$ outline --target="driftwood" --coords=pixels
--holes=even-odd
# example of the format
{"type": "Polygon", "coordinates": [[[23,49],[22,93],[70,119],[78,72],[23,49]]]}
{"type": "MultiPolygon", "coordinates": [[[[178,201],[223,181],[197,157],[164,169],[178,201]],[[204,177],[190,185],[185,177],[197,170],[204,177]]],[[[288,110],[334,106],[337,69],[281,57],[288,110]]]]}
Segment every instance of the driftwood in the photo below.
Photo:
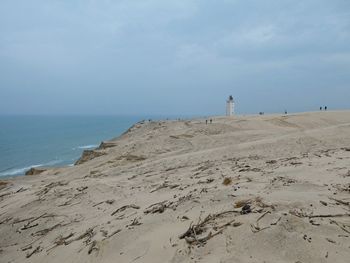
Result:
{"type": "Polygon", "coordinates": [[[41,200],[41,198],[53,188],[59,186],[63,186],[68,185],[68,182],[59,181],[57,182],[53,182],[49,184],[44,186],[45,187],[37,192],[36,193],[37,196],[39,196],[39,200],[41,200]]]}
{"type": "Polygon", "coordinates": [[[333,224],[333,223],[337,225],[339,227],[344,231],[349,234],[350,234],[350,231],[345,228],[344,225],[340,225],[337,221],[333,220],[331,220],[330,223],[333,224]]]}
{"type": "Polygon", "coordinates": [[[22,251],[24,251],[28,250],[32,248],[32,244],[29,244],[29,245],[22,247],[21,248],[22,251]]]}
{"type": "Polygon", "coordinates": [[[37,253],[41,251],[43,249],[39,246],[37,247],[33,250],[33,251],[26,254],[26,258],[30,258],[32,255],[37,253]]]}
{"type": "Polygon", "coordinates": [[[80,192],[81,192],[89,188],[87,187],[89,186],[82,186],[75,189],[80,192]]]}
{"type": "Polygon", "coordinates": [[[108,234],[108,238],[113,236],[118,233],[122,231],[123,230],[119,229],[114,231],[109,235],[108,234]]]}
{"type": "Polygon", "coordinates": [[[14,222],[13,220],[12,225],[27,221],[30,221],[27,223],[32,223],[41,218],[53,217],[57,216],[53,214],[49,214],[45,213],[37,217],[31,217],[23,219],[14,219],[14,222]]]}
{"type": "Polygon", "coordinates": [[[143,224],[139,222],[139,218],[135,217],[137,218],[134,218],[132,222],[128,225],[125,227],[136,226],[143,224]]]}
{"type": "Polygon", "coordinates": [[[0,222],[0,225],[6,223],[12,219],[12,217],[7,217],[9,218],[6,218],[0,222]]]}
{"type": "Polygon", "coordinates": [[[84,194],[85,194],[87,193],[82,191],[76,194],[65,202],[65,203],[58,205],[60,207],[64,206],[71,205],[79,204],[80,202],[73,204],[72,203],[73,200],[78,197],[84,194]]]}
{"type": "Polygon", "coordinates": [[[56,237],[56,240],[54,242],[55,245],[52,247],[46,250],[46,252],[48,252],[53,249],[57,247],[57,246],[64,245],[66,244],[66,240],[72,237],[73,235],[74,237],[74,233],[72,233],[68,234],[69,235],[63,237],[61,234],[57,239],[56,237]]]}
{"type": "Polygon", "coordinates": [[[258,227],[260,226],[256,226],[252,224],[251,225],[251,229],[253,233],[257,233],[266,229],[270,228],[270,226],[269,226],[262,228],[258,227]]]}
{"type": "Polygon", "coordinates": [[[40,224],[37,223],[33,225],[32,224],[31,226],[29,221],[28,223],[24,225],[24,226],[19,229],[20,230],[26,230],[37,226],[40,224]]]}
{"type": "Polygon", "coordinates": [[[329,205],[327,203],[327,202],[320,200],[320,203],[325,206],[329,205]]]}
{"type": "Polygon", "coordinates": [[[97,246],[97,242],[95,239],[90,245],[88,252],[88,254],[91,254],[93,250],[97,250],[98,252],[99,248],[97,246]]]}
{"type": "Polygon", "coordinates": [[[9,195],[13,194],[13,192],[6,192],[8,193],[1,194],[0,197],[1,198],[6,196],[9,195]]]}
{"type": "Polygon", "coordinates": [[[72,233],[68,234],[69,235],[62,237],[64,236],[61,236],[55,240],[55,244],[58,245],[62,245],[66,244],[66,240],[72,237],[73,235],[74,237],[74,233],[72,233]]]}
{"type": "Polygon", "coordinates": [[[62,226],[63,221],[59,223],[55,225],[54,225],[51,227],[44,229],[38,231],[31,235],[36,236],[43,236],[45,235],[56,228],[62,226]]]}
{"type": "Polygon", "coordinates": [[[167,207],[167,206],[166,202],[168,201],[165,201],[157,203],[151,205],[144,210],[144,213],[146,214],[153,213],[151,214],[158,213],[163,213],[167,207]]]}
{"type": "Polygon", "coordinates": [[[279,217],[276,221],[270,224],[271,225],[277,225],[278,223],[282,218],[283,217],[279,217]]]}
{"type": "Polygon", "coordinates": [[[178,198],[178,200],[173,202],[174,201],[167,201],[167,200],[160,202],[155,203],[147,207],[144,211],[145,214],[163,213],[165,210],[165,209],[169,208],[175,210],[180,205],[188,201],[199,202],[196,200],[193,199],[195,198],[191,195],[193,194],[189,194],[178,198]]]}
{"type": "Polygon", "coordinates": [[[140,209],[140,207],[134,204],[129,204],[131,205],[125,205],[119,208],[112,213],[111,216],[115,215],[115,214],[123,211],[129,208],[138,209],[140,209]]]}
{"type": "Polygon", "coordinates": [[[29,217],[31,218],[20,219],[18,218],[14,219],[14,222],[13,220],[12,225],[27,221],[32,219],[35,217],[29,217]]]}
{"type": "Polygon", "coordinates": [[[259,223],[259,221],[267,214],[272,212],[268,211],[266,212],[259,217],[256,221],[256,225],[252,224],[251,225],[251,229],[253,233],[256,233],[269,228],[271,227],[269,226],[263,228],[260,228],[259,223]]]}
{"type": "Polygon", "coordinates": [[[155,192],[164,188],[168,188],[173,189],[178,187],[181,185],[177,184],[171,185],[165,182],[156,188],[150,191],[150,193],[151,193],[155,192]]]}
{"type": "Polygon", "coordinates": [[[108,200],[102,201],[93,205],[93,207],[99,206],[100,205],[104,203],[110,204],[110,205],[114,203],[116,201],[112,199],[110,200],[108,200]]]}
{"type": "Polygon", "coordinates": [[[92,228],[87,229],[84,233],[77,237],[73,239],[69,240],[65,240],[64,243],[66,245],[68,245],[73,242],[76,241],[83,239],[85,239],[86,237],[85,244],[86,244],[90,243],[91,239],[95,234],[93,230],[94,230],[95,227],[90,227],[92,228]]]}
{"type": "Polygon", "coordinates": [[[337,202],[338,203],[349,206],[350,204],[350,202],[348,202],[341,200],[330,197],[328,198],[330,199],[337,202]]]}
{"type": "MultiPolygon", "coordinates": [[[[17,232],[21,232],[21,231],[29,229],[35,227],[39,225],[39,223],[33,224],[31,223],[33,223],[41,218],[42,218],[48,214],[45,213],[37,217],[33,218],[32,218],[23,226],[17,230],[17,232]]],[[[26,221],[28,220],[23,220],[26,221]]]]}
{"type": "Polygon", "coordinates": [[[102,241],[107,239],[117,234],[122,231],[122,229],[118,229],[114,231],[109,235],[107,235],[108,233],[106,230],[107,234],[106,232],[106,237],[102,239],[102,241]]]}
{"type": "Polygon", "coordinates": [[[337,217],[343,217],[350,216],[350,214],[326,214],[322,215],[310,215],[305,217],[314,218],[322,218],[337,217]]]}
{"type": "Polygon", "coordinates": [[[222,233],[223,231],[224,230],[220,230],[215,233],[213,235],[212,232],[208,232],[210,233],[206,236],[201,238],[193,237],[195,238],[191,237],[185,237],[186,242],[190,244],[199,243],[199,244],[203,244],[207,242],[208,240],[217,235],[222,233]]]}
{"type": "MultiPolygon", "coordinates": [[[[220,213],[214,214],[213,215],[209,214],[207,217],[202,220],[199,219],[198,223],[194,225],[191,223],[189,227],[186,232],[185,232],[179,236],[179,239],[185,239],[187,243],[192,244],[202,244],[206,243],[206,241],[219,234],[221,234],[224,228],[232,224],[235,220],[231,220],[231,221],[221,226],[212,228],[218,230],[214,233],[210,232],[204,237],[198,237],[198,235],[203,234],[206,229],[206,225],[214,221],[218,218],[224,215],[231,213],[237,213],[237,211],[225,211],[220,213]]],[[[243,223],[238,222],[234,224],[235,227],[239,226],[243,223]]]]}

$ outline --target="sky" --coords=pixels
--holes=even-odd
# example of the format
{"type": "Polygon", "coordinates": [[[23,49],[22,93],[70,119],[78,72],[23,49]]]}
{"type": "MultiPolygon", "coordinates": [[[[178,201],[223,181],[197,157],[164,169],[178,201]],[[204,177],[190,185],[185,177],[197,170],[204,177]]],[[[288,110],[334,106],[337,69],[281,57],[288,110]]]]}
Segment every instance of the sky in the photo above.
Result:
{"type": "Polygon", "coordinates": [[[326,105],[331,109],[350,109],[350,0],[155,0],[22,0],[0,0],[0,114],[91,115],[224,115],[227,96],[234,95],[237,113],[244,114],[262,112],[295,112],[315,110],[326,105]]]}

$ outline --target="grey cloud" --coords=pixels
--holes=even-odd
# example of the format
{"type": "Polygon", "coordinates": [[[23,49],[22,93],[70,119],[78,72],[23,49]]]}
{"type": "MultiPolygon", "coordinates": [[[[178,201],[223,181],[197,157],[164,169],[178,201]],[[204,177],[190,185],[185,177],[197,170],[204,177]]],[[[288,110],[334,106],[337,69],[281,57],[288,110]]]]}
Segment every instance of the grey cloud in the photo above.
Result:
{"type": "Polygon", "coordinates": [[[126,1],[91,0],[31,1],[3,0],[0,5],[0,113],[40,113],[55,114],[138,114],[142,113],[159,114],[222,114],[224,110],[224,101],[227,95],[232,94],[238,102],[238,112],[282,111],[286,108],[297,111],[309,110],[321,103],[328,103],[335,108],[350,107],[343,94],[348,94],[350,61],[350,3],[344,0],[264,1],[213,0],[163,1],[158,0],[126,1]],[[131,107],[135,103],[138,108],[131,107]]]}

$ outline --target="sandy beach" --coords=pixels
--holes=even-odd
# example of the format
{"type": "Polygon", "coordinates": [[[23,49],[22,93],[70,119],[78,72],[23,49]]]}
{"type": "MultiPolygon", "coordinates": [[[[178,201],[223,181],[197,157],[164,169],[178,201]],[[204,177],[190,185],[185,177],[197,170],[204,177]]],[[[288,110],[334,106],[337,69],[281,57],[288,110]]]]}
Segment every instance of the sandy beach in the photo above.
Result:
{"type": "Polygon", "coordinates": [[[350,111],[325,111],[295,114],[252,116],[214,117],[212,125],[203,119],[176,121],[138,122],[121,136],[104,143],[96,150],[86,151],[75,166],[37,171],[33,170],[31,175],[0,181],[0,262],[153,262],[288,262],[292,263],[321,262],[349,262],[350,256],[350,111]]]}

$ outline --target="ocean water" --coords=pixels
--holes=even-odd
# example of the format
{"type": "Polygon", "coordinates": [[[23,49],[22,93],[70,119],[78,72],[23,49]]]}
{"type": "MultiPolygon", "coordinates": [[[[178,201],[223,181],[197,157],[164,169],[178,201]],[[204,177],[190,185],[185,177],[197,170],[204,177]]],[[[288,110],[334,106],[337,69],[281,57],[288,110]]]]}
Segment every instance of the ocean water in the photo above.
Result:
{"type": "Polygon", "coordinates": [[[0,177],[16,176],[23,175],[30,167],[72,165],[80,157],[83,150],[96,148],[101,141],[111,139],[120,135],[136,122],[146,118],[145,117],[101,116],[0,116],[0,177]]]}

